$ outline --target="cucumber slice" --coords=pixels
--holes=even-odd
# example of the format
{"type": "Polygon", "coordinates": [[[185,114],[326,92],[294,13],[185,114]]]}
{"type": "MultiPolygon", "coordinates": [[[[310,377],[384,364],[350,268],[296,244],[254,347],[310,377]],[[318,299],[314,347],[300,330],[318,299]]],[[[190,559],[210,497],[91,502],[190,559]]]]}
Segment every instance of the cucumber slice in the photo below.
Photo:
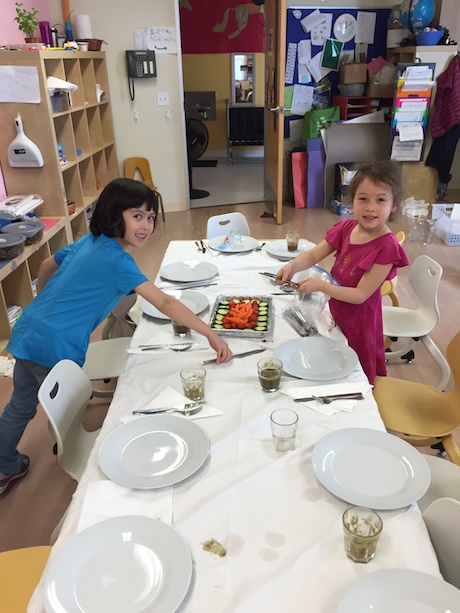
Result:
{"type": "Polygon", "coordinates": [[[217,314],[220,315],[222,315],[223,316],[227,314],[229,310],[227,309],[220,308],[217,310],[217,314]]]}
{"type": "Polygon", "coordinates": [[[261,326],[256,326],[256,327],[252,329],[257,332],[266,331],[267,329],[267,327],[265,326],[259,325],[261,326]]]}
{"type": "Polygon", "coordinates": [[[267,322],[268,318],[266,315],[260,315],[257,320],[258,325],[261,322],[267,322]]]}
{"type": "Polygon", "coordinates": [[[268,302],[264,302],[263,301],[259,302],[259,308],[262,307],[267,307],[268,309],[268,302]]]}
{"type": "Polygon", "coordinates": [[[224,316],[223,314],[217,314],[215,317],[215,321],[217,322],[221,322],[224,316]]]}
{"type": "Polygon", "coordinates": [[[218,329],[224,329],[224,326],[222,324],[218,323],[214,323],[213,328],[218,329]]]}
{"type": "Polygon", "coordinates": [[[240,303],[240,300],[238,299],[233,299],[233,301],[235,304],[240,303]]]}
{"type": "Polygon", "coordinates": [[[229,301],[223,300],[220,303],[220,305],[225,306],[223,305],[228,305],[229,303],[229,301]]]}

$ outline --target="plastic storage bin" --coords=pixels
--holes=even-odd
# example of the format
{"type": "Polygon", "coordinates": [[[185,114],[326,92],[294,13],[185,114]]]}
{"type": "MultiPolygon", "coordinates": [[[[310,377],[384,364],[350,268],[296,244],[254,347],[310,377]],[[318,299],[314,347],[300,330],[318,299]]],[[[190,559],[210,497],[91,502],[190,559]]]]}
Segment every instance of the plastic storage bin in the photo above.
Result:
{"type": "Polygon", "coordinates": [[[37,219],[33,220],[29,219],[24,221],[16,222],[4,227],[1,230],[2,233],[7,233],[17,235],[22,235],[26,238],[25,245],[33,244],[40,241],[43,236],[45,225],[43,222],[37,219]]]}
{"type": "Polygon", "coordinates": [[[432,206],[442,213],[442,217],[438,220],[436,228],[436,234],[447,244],[453,246],[460,246],[460,220],[451,220],[450,215],[452,211],[452,206],[441,204],[435,204],[432,206]]]}
{"type": "Polygon", "coordinates": [[[24,251],[25,237],[22,235],[16,235],[9,233],[0,234],[0,260],[8,259],[12,259],[17,257],[24,251]]]}

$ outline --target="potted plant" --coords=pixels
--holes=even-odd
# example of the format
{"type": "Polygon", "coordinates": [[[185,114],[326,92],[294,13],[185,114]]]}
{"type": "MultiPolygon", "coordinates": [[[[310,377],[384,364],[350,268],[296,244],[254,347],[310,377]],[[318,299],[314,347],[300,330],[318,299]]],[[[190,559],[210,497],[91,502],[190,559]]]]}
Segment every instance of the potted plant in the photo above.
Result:
{"type": "Polygon", "coordinates": [[[23,8],[23,4],[16,2],[16,16],[14,19],[18,24],[19,30],[25,34],[25,42],[37,42],[37,39],[33,36],[39,24],[39,22],[36,16],[39,12],[37,9],[33,8],[29,11],[23,8]]]}

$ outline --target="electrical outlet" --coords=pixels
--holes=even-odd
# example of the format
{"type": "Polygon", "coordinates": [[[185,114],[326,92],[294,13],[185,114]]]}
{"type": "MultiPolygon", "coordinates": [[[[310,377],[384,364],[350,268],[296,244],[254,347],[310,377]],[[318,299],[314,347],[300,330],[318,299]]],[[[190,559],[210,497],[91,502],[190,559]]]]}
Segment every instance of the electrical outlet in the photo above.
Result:
{"type": "Polygon", "coordinates": [[[157,102],[158,106],[169,106],[170,103],[169,98],[169,93],[165,92],[161,93],[157,93],[157,102]]]}

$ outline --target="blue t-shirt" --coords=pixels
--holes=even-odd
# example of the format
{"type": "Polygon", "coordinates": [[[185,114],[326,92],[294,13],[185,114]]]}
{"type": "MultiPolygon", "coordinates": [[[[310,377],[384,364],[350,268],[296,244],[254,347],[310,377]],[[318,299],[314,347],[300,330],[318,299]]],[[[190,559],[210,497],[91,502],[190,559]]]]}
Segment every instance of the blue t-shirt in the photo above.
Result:
{"type": "Polygon", "coordinates": [[[124,251],[117,241],[104,235],[95,238],[92,234],[87,234],[79,240],[55,253],[54,258],[59,268],[39,295],[28,305],[14,327],[7,348],[16,358],[25,359],[50,368],[62,359],[69,359],[83,365],[91,333],[107,316],[123,295],[127,295],[136,287],[147,280],[146,276],[140,271],[131,255],[124,251]]]}

